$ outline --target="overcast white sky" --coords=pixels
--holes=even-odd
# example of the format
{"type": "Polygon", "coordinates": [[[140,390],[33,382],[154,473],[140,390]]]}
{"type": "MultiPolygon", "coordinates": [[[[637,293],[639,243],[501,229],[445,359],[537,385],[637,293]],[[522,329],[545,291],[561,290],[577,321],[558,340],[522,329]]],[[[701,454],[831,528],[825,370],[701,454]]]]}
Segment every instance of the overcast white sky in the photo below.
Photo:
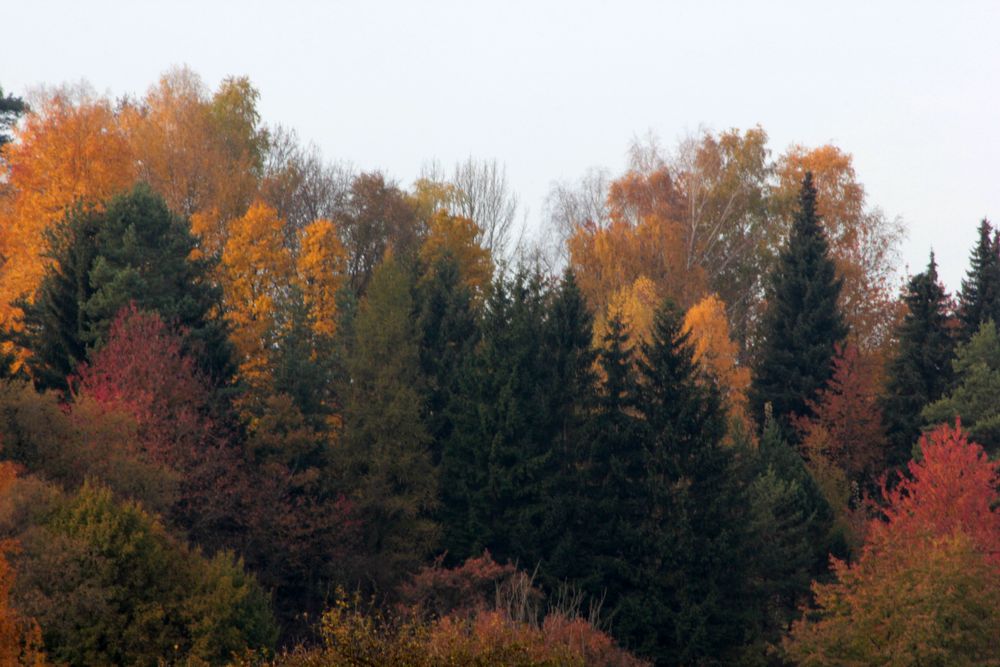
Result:
{"type": "Polygon", "coordinates": [[[795,142],[813,146],[831,141],[852,154],[871,202],[904,219],[910,232],[902,253],[911,269],[921,270],[933,245],[949,288],[957,288],[981,217],[1000,219],[1000,2],[644,2],[515,2],[253,2],[106,2],[20,0],[1,7],[0,85],[14,94],[38,85],[88,80],[100,93],[141,93],[172,65],[189,64],[212,88],[227,74],[247,74],[262,93],[260,108],[265,121],[296,129],[302,139],[315,142],[329,159],[348,161],[361,168],[381,168],[407,186],[429,159],[449,165],[470,155],[503,161],[534,226],[540,222],[543,201],[552,181],[574,179],[592,165],[621,169],[631,137],[653,131],[668,144],[701,126],[717,130],[762,124],[776,153],[795,142]]]}

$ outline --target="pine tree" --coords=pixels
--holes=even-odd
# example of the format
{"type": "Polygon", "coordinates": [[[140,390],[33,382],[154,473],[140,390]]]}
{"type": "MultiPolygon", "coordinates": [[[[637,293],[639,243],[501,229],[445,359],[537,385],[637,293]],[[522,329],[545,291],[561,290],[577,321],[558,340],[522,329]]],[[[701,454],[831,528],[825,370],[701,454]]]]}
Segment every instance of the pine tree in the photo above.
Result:
{"type": "Polygon", "coordinates": [[[764,406],[770,402],[776,422],[790,435],[789,418],[793,415],[810,416],[809,404],[831,376],[836,344],[846,337],[848,330],[837,304],[842,282],[836,276],[834,263],[829,256],[828,242],[816,211],[816,193],[811,173],[807,172],[803,181],[797,212],[789,239],[772,276],[767,308],[762,325],[761,353],[754,374],[750,396],[752,413],[759,421],[764,413],[764,406]]]}
{"type": "Polygon", "coordinates": [[[627,644],[656,661],[686,664],[730,659],[747,638],[751,611],[745,606],[748,588],[744,532],[745,508],[735,476],[732,449],[721,445],[725,430],[725,415],[717,388],[701,383],[687,334],[682,333],[682,313],[669,302],[657,312],[650,341],[643,346],[639,411],[647,430],[644,487],[649,517],[642,528],[644,547],[638,563],[640,588],[620,602],[615,625],[627,644]]]}
{"type": "Polygon", "coordinates": [[[93,349],[103,345],[113,320],[121,309],[134,302],[141,310],[158,311],[169,324],[185,332],[185,345],[196,354],[204,371],[219,384],[228,380],[232,373],[231,353],[224,324],[217,317],[221,294],[208,281],[209,264],[191,258],[196,242],[186,221],[170,213],[161,197],[142,184],[110,200],[104,209],[78,207],[71,211],[50,239],[49,249],[53,263],[31,305],[26,303],[24,332],[17,341],[33,353],[29,363],[33,377],[43,387],[65,387],[66,370],[71,370],[93,349]]]}
{"type": "Polygon", "coordinates": [[[955,348],[955,342],[949,327],[948,296],[938,278],[936,263],[932,252],[926,271],[911,277],[903,297],[908,309],[896,332],[896,337],[899,342],[896,352],[887,365],[886,389],[881,405],[888,446],[885,463],[892,469],[898,469],[909,460],[920,432],[922,422],[921,411],[925,406],[941,398],[951,385],[953,376],[951,362],[955,348]]]}
{"type": "Polygon", "coordinates": [[[959,297],[958,315],[961,323],[961,341],[968,341],[979,328],[982,323],[989,319],[1000,322],[1000,240],[997,233],[987,219],[982,219],[979,229],[979,239],[971,254],[967,277],[963,279],[959,297]]]}

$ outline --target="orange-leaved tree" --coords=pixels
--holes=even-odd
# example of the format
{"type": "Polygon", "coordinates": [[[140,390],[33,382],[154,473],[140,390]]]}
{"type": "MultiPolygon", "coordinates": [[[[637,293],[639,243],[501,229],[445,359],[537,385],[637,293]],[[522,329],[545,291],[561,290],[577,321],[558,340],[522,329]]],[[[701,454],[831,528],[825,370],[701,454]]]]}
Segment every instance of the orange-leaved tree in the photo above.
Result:
{"type": "Polygon", "coordinates": [[[703,299],[690,308],[685,315],[682,329],[689,334],[694,348],[694,359],[708,376],[718,385],[732,425],[739,424],[748,432],[752,431],[748,408],[747,390],[750,384],[750,369],[738,363],[739,346],[732,340],[724,303],[714,294],[703,299]]]}
{"type": "Polygon", "coordinates": [[[35,104],[15,133],[14,141],[3,146],[3,162],[6,166],[6,185],[0,198],[0,321],[2,327],[16,326],[21,313],[14,303],[21,297],[31,297],[45,274],[46,230],[70,207],[81,201],[96,205],[130,185],[135,176],[127,139],[118,116],[106,99],[96,97],[85,90],[62,89],[48,94],[35,104]]]}

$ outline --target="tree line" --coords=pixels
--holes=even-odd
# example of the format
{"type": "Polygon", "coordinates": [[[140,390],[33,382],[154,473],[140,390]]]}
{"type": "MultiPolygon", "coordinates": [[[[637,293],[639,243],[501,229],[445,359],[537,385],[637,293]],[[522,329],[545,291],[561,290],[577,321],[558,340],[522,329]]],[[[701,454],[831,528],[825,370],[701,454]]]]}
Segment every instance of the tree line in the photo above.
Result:
{"type": "Polygon", "coordinates": [[[158,660],[294,664],[800,664],[983,661],[1000,651],[1000,514],[996,512],[1000,368],[1000,236],[986,220],[956,301],[940,285],[935,259],[897,291],[895,262],[902,226],[869,204],[848,155],[832,145],[771,156],[764,130],[702,132],[667,152],[653,141],[634,144],[625,174],[591,171],[578,182],[554,184],[547,206],[552,237],[533,244],[515,236],[517,201],[497,163],[468,160],[450,174],[432,167],[407,190],[380,174],[329,164],[290,132],[261,123],[251,82],[230,77],[211,93],[191,71],[169,72],[140,99],[107,100],[82,90],[50,90],[29,103],[0,92],[0,324],[3,336],[0,599],[0,648],[21,663],[156,664],[158,660]]]}

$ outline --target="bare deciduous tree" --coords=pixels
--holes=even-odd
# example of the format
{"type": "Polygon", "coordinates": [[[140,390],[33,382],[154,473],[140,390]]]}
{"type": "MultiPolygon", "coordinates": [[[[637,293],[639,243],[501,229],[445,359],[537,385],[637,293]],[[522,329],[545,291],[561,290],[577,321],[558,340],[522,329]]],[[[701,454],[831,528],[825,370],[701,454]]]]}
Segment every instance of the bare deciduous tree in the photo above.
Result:
{"type": "Polygon", "coordinates": [[[518,199],[511,189],[506,176],[506,168],[495,160],[476,160],[471,157],[456,166],[452,179],[455,191],[451,207],[451,213],[469,218],[475,222],[480,229],[479,243],[497,258],[505,256],[511,242],[518,210],[518,199]]]}
{"type": "Polygon", "coordinates": [[[293,248],[297,241],[298,233],[308,224],[318,219],[332,219],[344,209],[354,174],[349,165],[325,162],[316,145],[302,146],[299,142],[296,133],[279,126],[270,130],[270,143],[264,166],[264,177],[261,187],[261,195],[268,204],[275,208],[287,224],[286,242],[293,248]]]}

